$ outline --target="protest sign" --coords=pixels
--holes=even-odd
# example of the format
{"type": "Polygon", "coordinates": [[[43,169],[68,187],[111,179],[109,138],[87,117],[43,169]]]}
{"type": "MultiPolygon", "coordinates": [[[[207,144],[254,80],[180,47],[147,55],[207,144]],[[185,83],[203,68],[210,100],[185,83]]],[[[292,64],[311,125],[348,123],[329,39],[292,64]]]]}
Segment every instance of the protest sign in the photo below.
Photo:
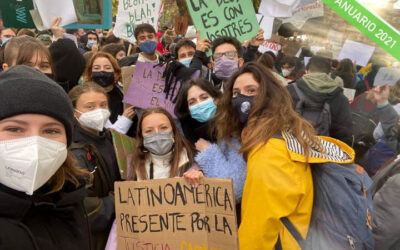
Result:
{"type": "Polygon", "coordinates": [[[388,84],[389,85],[395,85],[400,79],[400,69],[390,68],[380,68],[375,78],[374,82],[374,86],[379,86],[388,84]]]}
{"type": "Polygon", "coordinates": [[[281,45],[278,44],[273,42],[265,41],[259,46],[258,50],[260,53],[264,53],[268,51],[270,51],[277,55],[279,50],[281,49],[281,45]]]}
{"type": "Polygon", "coordinates": [[[346,40],[338,57],[338,60],[346,59],[347,58],[351,60],[357,64],[358,65],[362,66],[366,66],[368,63],[375,49],[375,47],[371,46],[361,43],[350,40],[346,40]]]}
{"type": "Polygon", "coordinates": [[[273,32],[274,22],[275,18],[273,17],[265,16],[261,14],[257,14],[257,20],[261,29],[265,30],[264,31],[263,36],[264,34],[264,40],[267,40],[271,38],[273,32]]]}
{"type": "Polygon", "coordinates": [[[193,187],[182,178],[135,181],[115,182],[115,194],[116,220],[118,240],[118,249],[162,249],[166,250],[189,249],[238,250],[238,241],[232,180],[228,179],[217,179],[203,178],[197,188],[193,187]]]}
{"type": "Polygon", "coordinates": [[[111,129],[112,139],[113,137],[113,143],[118,163],[118,165],[122,179],[127,179],[125,178],[128,176],[128,172],[129,160],[127,159],[131,159],[131,156],[136,146],[135,139],[125,135],[119,133],[114,130],[111,129]]]}
{"type": "Polygon", "coordinates": [[[400,60],[400,32],[393,27],[379,16],[374,13],[357,0],[321,0],[340,16],[347,21],[382,48],[398,60],[400,60]]]}
{"type": "Polygon", "coordinates": [[[356,90],[354,89],[347,88],[343,88],[343,94],[346,96],[350,103],[353,102],[356,92],[356,90]]]}
{"type": "Polygon", "coordinates": [[[147,23],[151,25],[156,28],[157,26],[159,11],[161,4],[161,0],[120,0],[118,7],[118,12],[114,29],[114,35],[135,44],[136,40],[134,35],[134,31],[137,24],[147,23]]]}
{"type": "Polygon", "coordinates": [[[311,46],[310,49],[313,54],[315,54],[319,52],[320,50],[324,50],[327,48],[323,46],[311,46]]]}
{"type": "Polygon", "coordinates": [[[232,1],[210,0],[186,0],[190,13],[197,30],[200,30],[200,38],[207,38],[212,41],[221,36],[227,36],[236,37],[241,42],[247,41],[258,34],[259,27],[253,5],[251,0],[232,1]]]}
{"type": "MultiPolygon", "coordinates": [[[[31,11],[34,13],[37,11],[37,14],[31,14],[34,20],[36,26],[38,30],[45,30],[50,29],[52,21],[56,17],[61,17],[60,26],[63,26],[74,23],[78,21],[77,14],[75,11],[74,3],[73,0],[58,1],[50,0],[33,0],[37,10],[31,11]]],[[[101,15],[99,19],[101,20],[101,15]]]]}
{"type": "Polygon", "coordinates": [[[320,1],[316,1],[316,2],[303,6],[293,9],[292,14],[293,14],[291,17],[282,19],[283,23],[292,23],[295,27],[299,29],[304,25],[307,20],[312,18],[324,16],[324,7],[322,2],[320,1]]]}
{"type": "Polygon", "coordinates": [[[264,16],[277,17],[291,17],[292,15],[292,7],[294,6],[289,6],[285,4],[279,2],[275,0],[262,0],[259,7],[258,13],[260,13],[264,15],[264,16]]]}
{"type": "Polygon", "coordinates": [[[35,28],[34,23],[29,11],[34,8],[32,0],[0,0],[0,9],[4,27],[23,28],[35,28]]]}
{"type": "Polygon", "coordinates": [[[188,28],[188,18],[184,16],[178,16],[176,17],[175,18],[175,26],[174,24],[175,29],[175,33],[178,35],[185,35],[188,28]]]}
{"type": "Polygon", "coordinates": [[[135,66],[125,66],[121,68],[122,80],[123,86],[123,90],[124,96],[125,96],[129,88],[130,84],[132,80],[132,77],[135,70],[135,66]]]}
{"type": "Polygon", "coordinates": [[[97,4],[93,4],[91,0],[73,0],[78,20],[78,22],[63,27],[66,29],[77,29],[81,28],[86,29],[107,29],[112,28],[112,1],[108,0],[96,0],[97,4]],[[92,6],[89,10],[87,6],[92,6]]]}
{"type": "Polygon", "coordinates": [[[137,62],[132,78],[131,83],[125,96],[122,102],[130,104],[135,107],[144,108],[144,109],[149,108],[161,107],[166,109],[174,118],[174,108],[175,104],[172,102],[176,96],[180,88],[180,83],[174,84],[171,87],[170,95],[166,99],[166,94],[164,93],[165,85],[165,80],[162,76],[165,69],[159,66],[155,67],[155,63],[149,63],[137,62]]]}

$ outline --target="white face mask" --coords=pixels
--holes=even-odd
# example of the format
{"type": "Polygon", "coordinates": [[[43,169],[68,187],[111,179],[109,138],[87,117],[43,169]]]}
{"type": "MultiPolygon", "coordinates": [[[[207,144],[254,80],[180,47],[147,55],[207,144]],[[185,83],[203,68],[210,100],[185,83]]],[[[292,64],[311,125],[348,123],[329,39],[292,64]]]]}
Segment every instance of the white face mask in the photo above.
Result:
{"type": "Polygon", "coordinates": [[[76,111],[80,113],[81,113],[81,115],[78,119],[79,123],[84,126],[98,131],[103,131],[105,125],[110,116],[110,114],[109,110],[103,109],[97,109],[95,110],[83,113],[77,110],[76,111]]]}
{"type": "Polygon", "coordinates": [[[292,72],[291,70],[286,69],[282,69],[282,73],[283,77],[285,77],[289,76],[292,72]]]}
{"type": "Polygon", "coordinates": [[[41,187],[52,177],[65,161],[67,157],[67,149],[65,144],[63,143],[37,136],[18,139],[0,141],[0,183],[8,187],[18,191],[24,192],[29,195],[41,187]]]}

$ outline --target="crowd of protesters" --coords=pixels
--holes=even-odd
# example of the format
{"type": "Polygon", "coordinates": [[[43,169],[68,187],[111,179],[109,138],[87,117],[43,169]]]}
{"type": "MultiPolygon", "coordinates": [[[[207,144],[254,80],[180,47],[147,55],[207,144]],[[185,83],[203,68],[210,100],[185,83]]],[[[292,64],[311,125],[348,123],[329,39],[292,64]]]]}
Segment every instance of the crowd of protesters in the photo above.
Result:
{"type": "MultiPolygon", "coordinates": [[[[315,184],[313,168],[317,163],[324,168],[328,164],[344,165],[355,162],[363,167],[370,177],[380,176],[378,188],[367,193],[373,198],[371,240],[375,243],[360,242],[344,237],[350,249],[400,249],[400,200],[397,155],[400,150],[400,82],[393,86],[374,86],[374,80],[380,68],[393,66],[375,55],[366,67],[357,66],[349,58],[338,61],[326,56],[315,55],[305,46],[299,57],[289,56],[283,48],[277,55],[271,52],[259,53],[258,48],[264,41],[262,29],[254,38],[242,44],[234,37],[220,37],[214,40],[200,39],[198,30],[196,39],[177,36],[172,28],[157,29],[149,24],[137,24],[134,34],[137,43],[131,44],[113,35],[112,30],[65,30],[59,26],[61,19],[55,17],[50,30],[38,32],[26,29],[1,28],[0,79],[0,249],[116,249],[114,182],[122,181],[110,129],[137,139],[136,147],[129,164],[129,173],[126,180],[136,181],[177,177],[185,178],[192,186],[197,186],[203,177],[232,178],[237,210],[239,249],[300,249],[301,243],[282,219],[287,219],[304,240],[312,229],[313,203],[318,191],[315,184]],[[158,64],[166,68],[165,72],[181,82],[173,115],[163,108],[144,109],[123,104],[124,95],[121,68],[135,65],[139,62],[158,64]],[[344,88],[356,90],[356,96],[352,104],[343,92],[344,88]],[[311,57],[306,66],[304,56],[311,57]]],[[[329,249],[343,249],[331,245],[329,249]]]]}

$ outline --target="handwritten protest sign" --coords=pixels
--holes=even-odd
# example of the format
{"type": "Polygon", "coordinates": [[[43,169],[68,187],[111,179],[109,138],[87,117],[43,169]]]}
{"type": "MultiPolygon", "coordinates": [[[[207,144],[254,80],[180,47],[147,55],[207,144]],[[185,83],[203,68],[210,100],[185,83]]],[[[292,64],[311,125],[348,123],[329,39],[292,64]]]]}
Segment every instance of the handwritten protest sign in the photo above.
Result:
{"type": "Polygon", "coordinates": [[[190,13],[197,30],[200,30],[200,38],[207,38],[212,41],[221,36],[227,36],[236,37],[241,42],[248,40],[257,35],[259,27],[254,9],[251,0],[232,1],[212,0],[186,0],[190,13]]]}
{"type": "Polygon", "coordinates": [[[362,66],[366,66],[368,63],[376,47],[372,46],[350,40],[346,40],[340,53],[338,57],[338,60],[346,59],[346,58],[350,59],[358,65],[362,66]]]}
{"type": "Polygon", "coordinates": [[[279,50],[281,49],[281,45],[279,44],[267,41],[265,41],[259,46],[258,50],[260,53],[264,53],[268,51],[270,51],[277,55],[279,50]]]}
{"type": "Polygon", "coordinates": [[[317,1],[315,2],[295,8],[292,12],[294,14],[291,17],[282,19],[283,23],[292,23],[295,27],[300,29],[306,22],[309,19],[317,17],[320,17],[324,15],[324,7],[322,2],[321,1],[317,1]]]}
{"type": "Polygon", "coordinates": [[[173,178],[134,182],[115,182],[115,191],[116,219],[119,250],[148,249],[162,249],[166,250],[189,249],[238,250],[238,244],[237,229],[235,211],[235,201],[233,193],[232,179],[214,179],[204,178],[198,187],[194,188],[181,178],[173,178]]]}
{"type": "Polygon", "coordinates": [[[153,63],[149,63],[137,62],[133,75],[131,83],[125,96],[123,102],[133,105],[133,106],[146,109],[146,108],[150,108],[161,107],[166,109],[174,118],[174,108],[175,104],[172,102],[176,96],[180,87],[180,83],[174,84],[172,85],[168,99],[167,100],[166,95],[164,92],[165,84],[165,80],[162,76],[164,71],[164,67],[153,67],[156,65],[153,63]]]}
{"type": "Polygon", "coordinates": [[[135,70],[135,66],[125,66],[121,68],[122,79],[123,87],[123,92],[125,96],[127,92],[129,87],[132,80],[132,77],[135,70]]]}
{"type": "Polygon", "coordinates": [[[114,36],[127,40],[133,44],[136,40],[134,36],[134,31],[137,24],[146,23],[150,24],[154,27],[157,27],[157,23],[158,19],[159,11],[161,4],[161,0],[120,0],[118,7],[118,12],[114,29],[114,36]]]}
{"type": "Polygon", "coordinates": [[[136,145],[134,138],[121,134],[113,130],[111,130],[112,137],[113,139],[113,143],[116,154],[117,159],[122,179],[126,179],[128,172],[129,159],[130,159],[136,145]]]}
{"type": "Polygon", "coordinates": [[[375,78],[374,82],[374,86],[379,86],[388,84],[389,85],[395,85],[400,79],[400,71],[399,69],[391,68],[380,68],[375,78]]]}

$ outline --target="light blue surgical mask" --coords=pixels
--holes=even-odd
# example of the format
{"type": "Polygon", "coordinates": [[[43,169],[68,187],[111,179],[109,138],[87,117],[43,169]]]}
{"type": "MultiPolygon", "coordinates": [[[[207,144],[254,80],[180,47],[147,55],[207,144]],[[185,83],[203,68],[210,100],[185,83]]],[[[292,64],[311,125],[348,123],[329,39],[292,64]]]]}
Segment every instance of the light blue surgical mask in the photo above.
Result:
{"type": "Polygon", "coordinates": [[[190,64],[192,60],[192,58],[185,58],[187,59],[183,59],[179,61],[179,62],[185,66],[185,67],[189,68],[190,64]]]}
{"type": "Polygon", "coordinates": [[[5,37],[3,38],[2,39],[2,45],[4,45],[10,38],[5,37]]]}
{"type": "Polygon", "coordinates": [[[212,98],[209,98],[209,99],[193,106],[189,108],[190,113],[192,118],[200,122],[206,122],[213,118],[216,112],[216,106],[212,98]]]}
{"type": "Polygon", "coordinates": [[[92,48],[92,46],[97,44],[97,41],[89,40],[87,43],[88,47],[91,48],[92,48]]]}

